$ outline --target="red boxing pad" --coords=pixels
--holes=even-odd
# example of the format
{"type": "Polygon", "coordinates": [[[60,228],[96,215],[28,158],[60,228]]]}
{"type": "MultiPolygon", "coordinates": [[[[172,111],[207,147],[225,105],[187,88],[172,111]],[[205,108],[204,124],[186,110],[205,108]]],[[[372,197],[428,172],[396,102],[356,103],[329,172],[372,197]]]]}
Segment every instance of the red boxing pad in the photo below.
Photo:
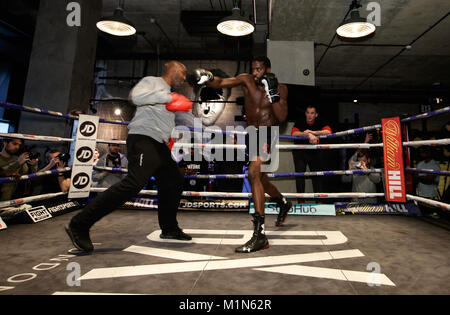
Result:
{"type": "Polygon", "coordinates": [[[176,93],[172,93],[171,96],[172,96],[172,100],[171,102],[166,104],[166,109],[173,112],[178,111],[188,111],[192,110],[193,103],[187,98],[183,95],[176,93]]]}

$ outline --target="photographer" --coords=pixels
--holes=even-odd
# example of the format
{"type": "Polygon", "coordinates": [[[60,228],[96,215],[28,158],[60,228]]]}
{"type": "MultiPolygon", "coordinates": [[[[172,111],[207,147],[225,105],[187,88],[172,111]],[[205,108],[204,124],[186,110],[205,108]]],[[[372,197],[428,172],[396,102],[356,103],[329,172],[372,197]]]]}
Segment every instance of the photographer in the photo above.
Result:
{"type": "MultiPolygon", "coordinates": [[[[342,182],[347,183],[352,182],[352,192],[371,193],[377,193],[377,185],[381,180],[381,173],[369,173],[367,174],[363,174],[343,175],[342,182]]],[[[371,160],[368,149],[359,149],[349,160],[348,164],[349,166],[349,170],[358,170],[356,169],[366,170],[371,167],[371,160]]],[[[354,199],[351,201],[360,201],[366,203],[376,203],[378,198],[366,198],[364,199],[354,199]]]]}
{"type": "MultiPolygon", "coordinates": [[[[23,139],[3,139],[3,148],[0,154],[0,165],[2,176],[20,178],[20,176],[32,173],[36,173],[38,160],[37,155],[27,152],[23,153],[18,156],[17,155],[23,144],[23,139]]],[[[12,199],[18,185],[17,181],[12,183],[5,183],[1,185],[1,193],[0,200],[3,201],[12,199]]]]}
{"type": "MultiPolygon", "coordinates": [[[[39,178],[38,187],[32,194],[43,194],[59,192],[65,192],[69,190],[70,186],[70,182],[71,172],[66,172],[53,175],[45,176],[40,179],[39,178]]],[[[47,165],[39,171],[45,171],[62,168],[66,167],[71,155],[67,153],[62,153],[57,150],[51,150],[46,153],[46,159],[47,165]]]]}

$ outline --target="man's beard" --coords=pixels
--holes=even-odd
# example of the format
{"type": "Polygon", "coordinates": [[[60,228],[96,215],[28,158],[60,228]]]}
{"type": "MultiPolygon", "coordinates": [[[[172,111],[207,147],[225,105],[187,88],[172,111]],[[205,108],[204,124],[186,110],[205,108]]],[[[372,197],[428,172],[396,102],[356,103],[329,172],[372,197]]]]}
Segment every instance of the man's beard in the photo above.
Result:
{"type": "Polygon", "coordinates": [[[10,155],[15,155],[19,150],[18,149],[13,151],[9,150],[10,149],[5,148],[5,151],[10,155]]]}

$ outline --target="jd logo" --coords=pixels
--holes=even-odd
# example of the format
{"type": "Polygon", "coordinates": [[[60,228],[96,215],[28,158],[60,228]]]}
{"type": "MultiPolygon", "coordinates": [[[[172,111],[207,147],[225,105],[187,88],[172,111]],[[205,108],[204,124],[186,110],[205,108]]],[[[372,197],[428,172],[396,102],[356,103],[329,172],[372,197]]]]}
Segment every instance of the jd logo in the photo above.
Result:
{"type": "Polygon", "coordinates": [[[78,189],[82,189],[89,185],[90,179],[87,173],[79,173],[74,176],[73,182],[73,186],[78,189]]]}
{"type": "Polygon", "coordinates": [[[78,160],[83,163],[88,162],[93,156],[93,152],[89,147],[85,146],[78,149],[76,154],[77,160],[78,160]]]}
{"type": "Polygon", "coordinates": [[[91,137],[96,132],[96,128],[95,124],[89,121],[86,121],[81,124],[79,128],[80,133],[85,137],[91,137]]]}

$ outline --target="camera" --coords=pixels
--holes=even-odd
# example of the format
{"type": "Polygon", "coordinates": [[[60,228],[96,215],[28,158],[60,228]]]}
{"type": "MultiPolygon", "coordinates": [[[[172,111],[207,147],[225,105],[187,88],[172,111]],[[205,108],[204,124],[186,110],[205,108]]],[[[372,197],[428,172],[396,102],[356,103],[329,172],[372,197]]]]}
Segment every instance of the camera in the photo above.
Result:
{"type": "Polygon", "coordinates": [[[38,152],[29,152],[28,156],[30,160],[32,160],[36,159],[40,157],[40,153],[38,152]]]}
{"type": "Polygon", "coordinates": [[[353,162],[353,166],[357,168],[360,168],[361,166],[361,162],[359,161],[355,162],[353,162]]]}
{"type": "Polygon", "coordinates": [[[70,154],[68,153],[60,153],[57,157],[59,160],[65,162],[63,163],[68,163],[68,162],[70,159],[70,154]]]}

